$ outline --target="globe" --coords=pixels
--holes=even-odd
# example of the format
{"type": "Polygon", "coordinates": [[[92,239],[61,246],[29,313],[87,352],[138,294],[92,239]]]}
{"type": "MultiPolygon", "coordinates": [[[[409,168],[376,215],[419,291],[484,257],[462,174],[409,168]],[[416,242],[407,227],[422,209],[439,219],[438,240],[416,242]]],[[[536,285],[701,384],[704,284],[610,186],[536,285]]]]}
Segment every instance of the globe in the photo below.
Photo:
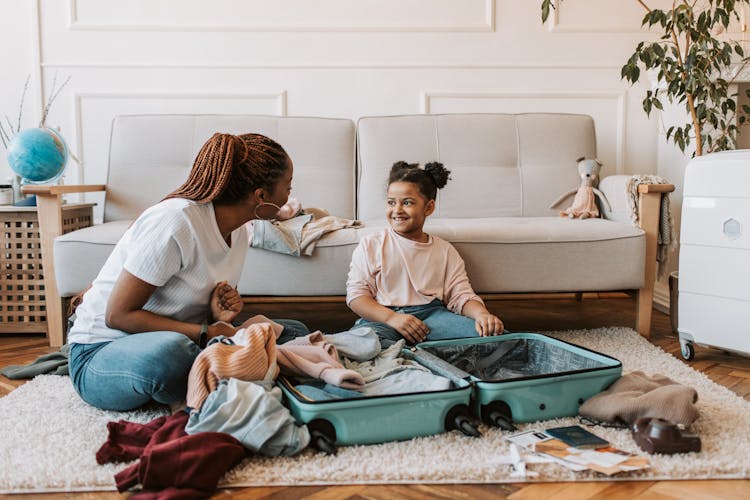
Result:
{"type": "Polygon", "coordinates": [[[8,163],[12,170],[22,178],[22,183],[41,184],[56,180],[63,174],[68,158],[68,149],[64,140],[57,131],[49,128],[30,128],[21,131],[15,136],[8,146],[7,151],[7,157],[8,163]]]}

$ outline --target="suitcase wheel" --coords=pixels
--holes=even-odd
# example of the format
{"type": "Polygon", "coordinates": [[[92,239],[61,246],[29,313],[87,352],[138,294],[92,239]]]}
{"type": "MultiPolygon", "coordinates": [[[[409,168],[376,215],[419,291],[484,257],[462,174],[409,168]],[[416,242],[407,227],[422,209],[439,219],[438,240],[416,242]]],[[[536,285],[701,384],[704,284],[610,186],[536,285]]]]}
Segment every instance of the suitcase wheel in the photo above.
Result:
{"type": "Polygon", "coordinates": [[[467,405],[456,405],[450,409],[445,418],[445,427],[446,431],[458,430],[467,436],[476,437],[481,437],[481,434],[472,420],[469,415],[469,411],[467,405]]]}
{"type": "Polygon", "coordinates": [[[481,408],[481,415],[483,422],[506,431],[516,431],[517,429],[512,422],[512,412],[509,406],[504,401],[494,401],[487,405],[486,405],[481,408]]]}
{"type": "Polygon", "coordinates": [[[307,424],[311,439],[310,444],[316,449],[328,455],[337,455],[337,448],[335,444],[336,438],[335,429],[331,423],[326,420],[318,419],[320,420],[314,420],[307,424]]]}

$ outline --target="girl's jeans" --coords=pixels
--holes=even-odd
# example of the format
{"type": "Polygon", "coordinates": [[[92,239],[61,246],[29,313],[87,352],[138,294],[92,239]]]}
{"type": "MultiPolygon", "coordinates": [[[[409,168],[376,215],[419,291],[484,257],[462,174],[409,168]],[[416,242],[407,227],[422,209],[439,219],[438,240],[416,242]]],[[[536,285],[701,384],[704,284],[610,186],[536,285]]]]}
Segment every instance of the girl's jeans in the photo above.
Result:
{"type": "MultiPolygon", "coordinates": [[[[152,400],[165,404],[182,402],[186,397],[188,376],[193,362],[200,352],[200,348],[187,336],[174,332],[161,331],[133,334],[113,341],[91,344],[71,344],[70,375],[75,389],[84,401],[96,407],[107,410],[126,411],[142,406],[152,400]]],[[[282,343],[310,332],[304,324],[293,320],[273,320],[285,326],[277,342],[282,343]]]]}
{"type": "MultiPolygon", "coordinates": [[[[468,317],[453,313],[443,306],[440,300],[436,299],[426,305],[393,307],[388,308],[398,313],[413,315],[425,323],[430,330],[426,340],[438,340],[460,338],[469,338],[479,336],[475,328],[475,321],[468,317]]],[[[385,323],[371,321],[361,318],[355,322],[355,327],[366,326],[373,328],[382,340],[397,341],[404,338],[399,332],[385,323]]]]}

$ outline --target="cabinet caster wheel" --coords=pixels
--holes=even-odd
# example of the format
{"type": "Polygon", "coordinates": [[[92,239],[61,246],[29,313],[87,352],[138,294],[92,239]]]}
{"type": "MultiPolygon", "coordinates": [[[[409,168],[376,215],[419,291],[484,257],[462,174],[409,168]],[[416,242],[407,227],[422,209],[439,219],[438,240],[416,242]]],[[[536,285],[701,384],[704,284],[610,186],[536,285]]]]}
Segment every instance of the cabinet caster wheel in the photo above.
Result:
{"type": "Polygon", "coordinates": [[[681,354],[685,360],[690,361],[694,359],[695,353],[694,347],[692,343],[688,342],[681,345],[681,354]]]}

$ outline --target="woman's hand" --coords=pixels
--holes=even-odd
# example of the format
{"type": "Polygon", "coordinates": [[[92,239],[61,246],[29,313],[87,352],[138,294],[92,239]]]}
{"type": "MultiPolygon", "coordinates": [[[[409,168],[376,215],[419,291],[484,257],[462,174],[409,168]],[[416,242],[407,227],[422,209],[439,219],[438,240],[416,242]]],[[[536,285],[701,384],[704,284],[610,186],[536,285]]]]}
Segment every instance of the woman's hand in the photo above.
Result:
{"type": "Polygon", "coordinates": [[[488,312],[479,314],[475,318],[475,328],[479,335],[484,337],[487,336],[499,335],[503,333],[504,327],[503,322],[496,316],[488,312]]]}
{"type": "Polygon", "coordinates": [[[209,340],[221,335],[228,337],[232,337],[238,329],[230,324],[222,321],[218,321],[208,326],[207,338],[209,340]]]}
{"type": "Polygon", "coordinates": [[[211,313],[214,321],[223,321],[229,323],[242,311],[242,302],[241,297],[237,290],[230,285],[225,280],[216,285],[212,293],[210,304],[211,313]]]}
{"type": "Polygon", "coordinates": [[[424,341],[429,333],[429,329],[426,324],[411,314],[395,313],[385,322],[390,326],[395,329],[410,343],[416,343],[424,341]]]}

